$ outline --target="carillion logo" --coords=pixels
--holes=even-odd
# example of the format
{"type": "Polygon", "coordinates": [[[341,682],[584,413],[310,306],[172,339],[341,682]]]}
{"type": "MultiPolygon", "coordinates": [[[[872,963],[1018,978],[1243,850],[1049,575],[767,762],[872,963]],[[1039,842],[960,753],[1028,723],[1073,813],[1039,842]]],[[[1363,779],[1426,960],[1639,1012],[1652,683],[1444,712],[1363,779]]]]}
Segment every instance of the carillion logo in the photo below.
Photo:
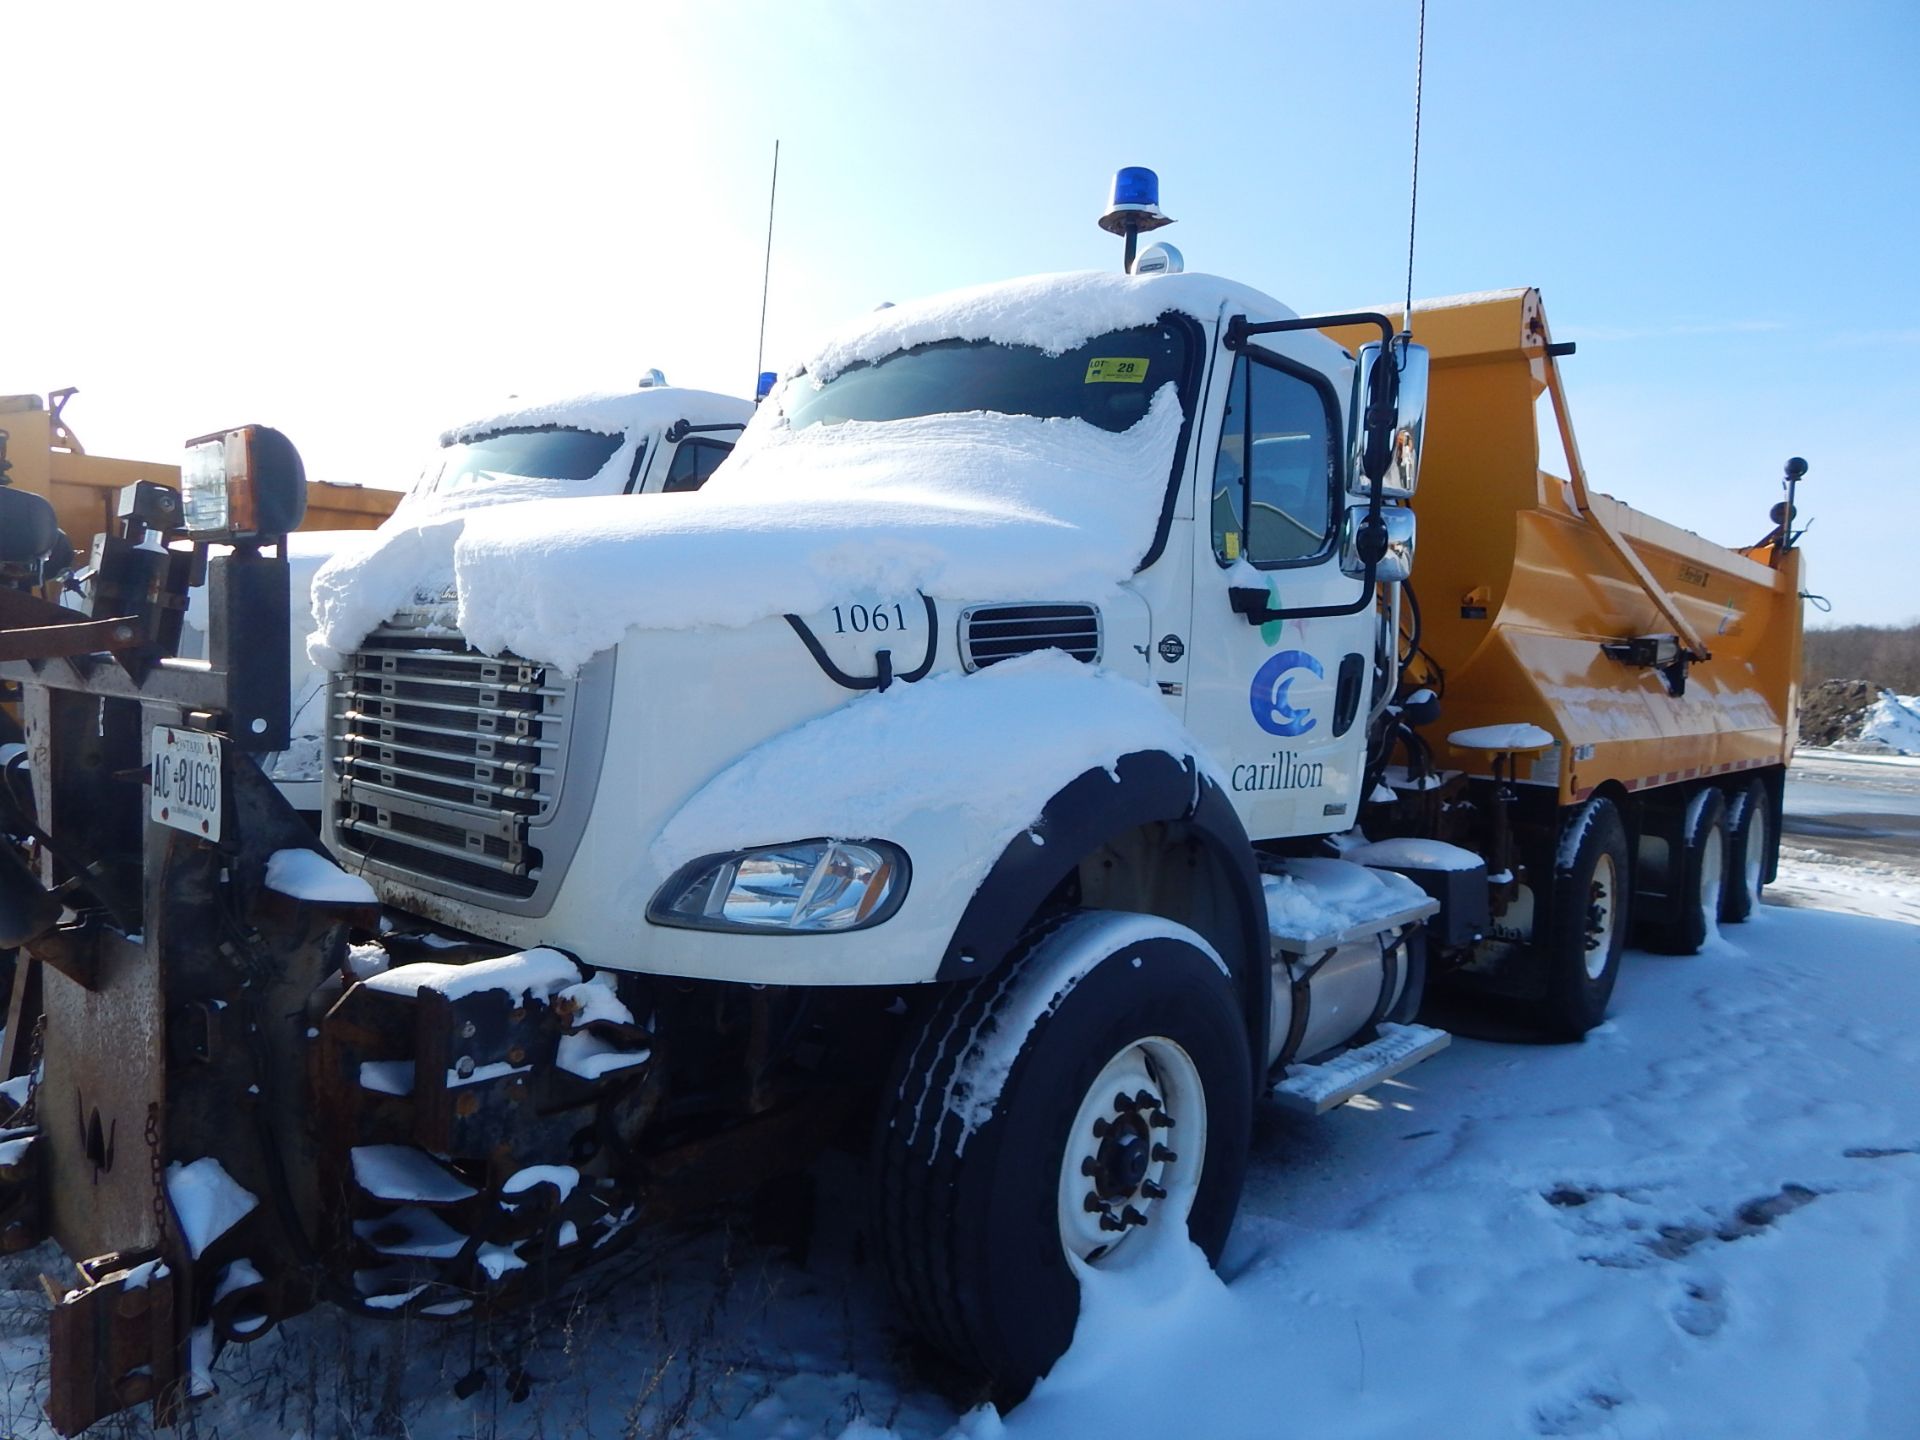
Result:
{"type": "Polygon", "coordinates": [[[1254,720],[1265,731],[1279,737],[1296,737],[1310,731],[1318,723],[1308,707],[1296,707],[1289,703],[1289,691],[1303,670],[1316,678],[1324,678],[1323,666],[1310,654],[1295,649],[1276,652],[1262,664],[1253,679],[1250,691],[1250,705],[1254,720]]]}

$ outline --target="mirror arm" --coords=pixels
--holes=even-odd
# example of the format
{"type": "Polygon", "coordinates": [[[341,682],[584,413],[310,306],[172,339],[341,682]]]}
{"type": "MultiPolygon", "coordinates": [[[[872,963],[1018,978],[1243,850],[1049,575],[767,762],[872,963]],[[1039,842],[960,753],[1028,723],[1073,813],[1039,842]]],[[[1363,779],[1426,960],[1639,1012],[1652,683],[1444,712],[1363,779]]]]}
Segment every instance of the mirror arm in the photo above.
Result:
{"type": "Polygon", "coordinates": [[[1270,608],[1268,603],[1270,592],[1263,587],[1249,586],[1230,586],[1228,592],[1230,607],[1233,612],[1245,616],[1250,624],[1257,625],[1281,619],[1286,612],[1270,608]]]}
{"type": "Polygon", "coordinates": [[[1236,315],[1229,320],[1225,336],[1226,348],[1236,351],[1243,347],[1249,337],[1273,333],[1295,332],[1341,326],[1371,324],[1381,329],[1383,343],[1391,343],[1396,334],[1387,317],[1377,312],[1354,312],[1342,314],[1309,316],[1270,322],[1249,322],[1245,315],[1236,315]]]}
{"type": "MultiPolygon", "coordinates": [[[[1229,587],[1229,599],[1234,612],[1244,614],[1252,625],[1288,619],[1329,618],[1357,614],[1375,602],[1378,562],[1384,553],[1386,537],[1381,512],[1383,502],[1382,485],[1388,453],[1387,446],[1381,446],[1380,474],[1369,474],[1370,490],[1360,549],[1365,567],[1358,596],[1349,604],[1275,609],[1266,606],[1267,592],[1256,587],[1229,587]]],[[[1249,322],[1244,314],[1230,318],[1223,341],[1231,352],[1245,348],[1251,337],[1265,334],[1317,330],[1332,326],[1374,324],[1380,329],[1383,346],[1390,350],[1397,333],[1385,315],[1375,312],[1356,312],[1343,314],[1311,316],[1278,321],[1249,322]]],[[[1369,396],[1364,422],[1371,427],[1377,406],[1384,406],[1388,444],[1397,415],[1397,396],[1390,391],[1381,401],[1369,396]]],[[[1397,390],[1397,369],[1390,364],[1384,368],[1393,387],[1397,390]]]]}
{"type": "Polygon", "coordinates": [[[663,434],[665,442],[677,444],[689,435],[724,431],[739,431],[745,428],[745,422],[714,423],[695,425],[683,417],[672,423],[663,434]]]}

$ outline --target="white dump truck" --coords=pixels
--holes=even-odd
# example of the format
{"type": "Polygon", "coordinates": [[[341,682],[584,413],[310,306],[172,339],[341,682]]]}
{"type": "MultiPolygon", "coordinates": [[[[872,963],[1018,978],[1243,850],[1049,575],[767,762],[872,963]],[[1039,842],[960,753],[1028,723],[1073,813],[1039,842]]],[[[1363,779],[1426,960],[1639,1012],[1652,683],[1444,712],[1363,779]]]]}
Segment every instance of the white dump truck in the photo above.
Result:
{"type": "MultiPolygon", "coordinates": [[[[699,488],[729,454],[755,407],[739,397],[669,385],[657,370],[635,391],[588,394],[514,408],[450,428],[400,503],[406,524],[418,523],[423,515],[503,503],[688,492],[699,488]]],[[[306,659],[306,628],[297,622],[290,637],[293,708],[292,745],[264,762],[268,773],[299,810],[318,821],[324,803],[322,751],[326,724],[326,674],[306,659]]],[[[361,542],[361,531],[316,531],[290,536],[286,545],[293,596],[304,603],[316,571],[337,553],[361,542]]],[[[204,592],[196,591],[190,601],[184,654],[204,654],[206,620],[204,592]]]]}
{"type": "MultiPolygon", "coordinates": [[[[1538,292],[1514,289],[1414,309],[1302,318],[1264,294],[1133,246],[1162,216],[1141,172],[1124,172],[1104,224],[1127,236],[1129,273],[1045,275],[883,309],[826,340],[762,405],[730,460],[699,493],[441,507],[490,438],[460,439],[422,498],[314,577],[312,655],[329,675],[325,863],[243,752],[274,743],[234,645],[242,582],[272,589],[263,540],[214,591],[214,674],[48,660],[0,665],[27,689],[38,813],[62,896],[1,871],[5,940],[25,946],[14,1011],[45,1052],[37,1088],[18,1046],[0,1057],[29,1119],[1,1117],[0,1216],[20,1243],[51,1232],[82,1267],[55,1314],[55,1420],[69,1430],[140,1399],[205,1388],[210,1354],[322,1299],[367,1313],[451,1320],[534,1298],[641,1227],[789,1177],[836,1140],[869,1152],[874,1244],[918,1333],[1013,1396],[1047,1370],[1074,1334],[1081,1276],[1192,1243],[1216,1259],[1235,1219],[1257,1104],[1326,1110],[1447,1043],[1416,1019],[1429,976],[1516,996],[1546,1032],[1578,1038],[1607,1013],[1628,929],[1679,952],[1750,909],[1771,870],[1798,655],[1800,563],[1790,497],[1761,543],[1730,550],[1642,516],[1586,487],[1538,292]],[[92,1137],[145,1135],[152,1162],[106,1167],[60,1124],[84,1091],[92,1137]],[[1573,475],[1541,470],[1533,415],[1550,394],[1573,475]],[[144,872],[107,822],[122,804],[147,817],[144,872]],[[137,1048],[103,1040],[119,1015],[169,1018],[137,1048]],[[1426,531],[1424,607],[1412,593],[1415,506],[1426,531]]],[[[640,484],[642,448],[509,425],[501,449],[576,444],[640,484]]],[[[33,630],[8,643],[39,657],[95,642],[33,630]]],[[[284,438],[255,436],[225,450],[273,457],[284,438]]],[[[108,559],[155,564],[131,537],[108,559]]],[[[226,494],[256,483],[228,462],[226,494]]]]}

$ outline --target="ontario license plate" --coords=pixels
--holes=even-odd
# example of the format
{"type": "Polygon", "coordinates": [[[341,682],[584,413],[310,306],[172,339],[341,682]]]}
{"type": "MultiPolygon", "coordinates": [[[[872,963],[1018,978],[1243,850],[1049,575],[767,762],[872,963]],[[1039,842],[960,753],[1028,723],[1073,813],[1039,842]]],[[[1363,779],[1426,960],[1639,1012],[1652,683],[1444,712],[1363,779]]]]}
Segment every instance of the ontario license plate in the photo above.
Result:
{"type": "Polygon", "coordinates": [[[222,782],[221,757],[218,738],[201,732],[158,726],[153,728],[151,747],[152,776],[150,816],[153,820],[214,841],[221,838],[222,782]]]}

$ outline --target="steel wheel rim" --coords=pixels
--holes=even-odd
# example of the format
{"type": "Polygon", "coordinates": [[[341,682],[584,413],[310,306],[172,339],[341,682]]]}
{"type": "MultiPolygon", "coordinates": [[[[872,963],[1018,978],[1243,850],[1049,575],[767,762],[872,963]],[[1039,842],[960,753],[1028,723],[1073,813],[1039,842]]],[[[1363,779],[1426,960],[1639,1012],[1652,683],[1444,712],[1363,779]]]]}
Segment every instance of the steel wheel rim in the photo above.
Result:
{"type": "Polygon", "coordinates": [[[1067,1134],[1057,1186],[1057,1213],[1062,1246],[1070,1259],[1105,1269],[1134,1263],[1160,1247],[1188,1244],[1187,1222],[1195,1199],[1206,1149],[1207,1119],[1204,1089],[1195,1063],[1180,1044],[1155,1035],[1126,1045],[1107,1062],[1085,1092],[1067,1134]]]}
{"type": "Polygon", "coordinates": [[[1589,888],[1584,963],[1587,979],[1597,981],[1603,975],[1610,960],[1617,908],[1617,872],[1611,855],[1603,854],[1597,859],[1589,888]]]}

